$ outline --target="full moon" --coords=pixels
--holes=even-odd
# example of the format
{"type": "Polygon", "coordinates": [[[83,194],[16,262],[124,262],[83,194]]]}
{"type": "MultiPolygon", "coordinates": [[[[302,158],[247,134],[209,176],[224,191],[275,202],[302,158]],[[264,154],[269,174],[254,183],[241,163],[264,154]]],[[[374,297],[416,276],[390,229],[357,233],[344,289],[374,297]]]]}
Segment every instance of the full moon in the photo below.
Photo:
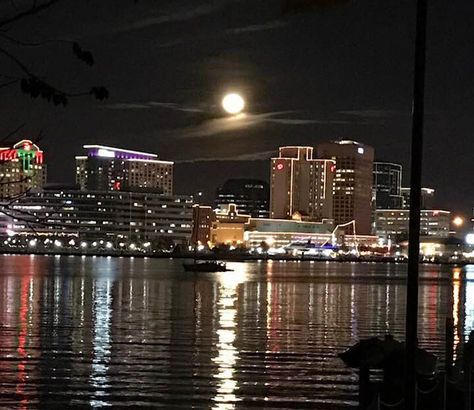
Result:
{"type": "Polygon", "coordinates": [[[244,100],[239,94],[235,93],[230,93],[225,96],[222,101],[222,106],[224,110],[228,113],[233,115],[238,114],[243,110],[245,106],[245,102],[244,100]]]}

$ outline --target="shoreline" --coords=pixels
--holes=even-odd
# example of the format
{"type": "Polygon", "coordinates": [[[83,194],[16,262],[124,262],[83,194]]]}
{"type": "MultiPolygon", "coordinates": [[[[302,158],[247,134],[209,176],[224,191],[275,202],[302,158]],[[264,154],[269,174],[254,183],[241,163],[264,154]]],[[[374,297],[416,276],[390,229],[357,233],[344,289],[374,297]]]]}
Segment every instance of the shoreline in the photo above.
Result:
{"type": "MultiPolygon", "coordinates": [[[[75,251],[67,250],[62,251],[58,249],[53,251],[48,250],[14,249],[10,249],[0,248],[0,253],[6,255],[17,255],[62,256],[114,257],[170,259],[219,260],[229,262],[275,261],[304,262],[322,262],[345,263],[382,263],[407,264],[407,260],[398,260],[393,257],[360,257],[334,258],[290,256],[288,255],[240,255],[224,254],[220,255],[210,254],[202,254],[195,257],[194,253],[172,253],[156,252],[152,253],[123,251],[113,251],[85,252],[79,250],[75,251]]],[[[457,266],[464,266],[474,264],[474,261],[420,261],[420,264],[427,264],[457,266]]]]}

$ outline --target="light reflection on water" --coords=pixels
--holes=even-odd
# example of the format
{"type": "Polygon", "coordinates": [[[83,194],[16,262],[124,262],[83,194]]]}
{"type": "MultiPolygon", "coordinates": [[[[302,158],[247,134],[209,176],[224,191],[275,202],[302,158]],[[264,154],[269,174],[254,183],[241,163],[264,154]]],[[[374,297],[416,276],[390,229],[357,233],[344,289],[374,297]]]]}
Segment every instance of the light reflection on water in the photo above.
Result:
{"type": "MultiPolygon", "coordinates": [[[[180,261],[150,259],[0,256],[0,407],[24,409],[35,408],[98,408],[106,406],[159,406],[165,408],[203,408],[226,409],[261,408],[304,408],[337,409],[356,404],[356,374],[342,365],[336,354],[361,338],[389,333],[402,340],[404,329],[405,304],[404,265],[270,262],[228,264],[235,272],[208,274],[183,273],[180,261]]],[[[474,281],[446,281],[422,280],[420,288],[420,343],[440,356],[444,349],[444,319],[453,314],[455,324],[454,344],[460,348],[474,325],[474,281]]],[[[474,278],[474,266],[467,266],[464,270],[427,265],[422,268],[424,278],[440,278],[468,274],[474,278]]]]}
{"type": "Polygon", "coordinates": [[[110,338],[111,300],[111,285],[110,280],[106,280],[98,279],[93,287],[94,297],[94,331],[93,348],[92,369],[90,379],[90,383],[94,390],[90,404],[94,407],[111,405],[106,401],[107,392],[107,388],[110,387],[108,380],[107,373],[111,351],[110,338]]]}
{"type": "Polygon", "coordinates": [[[237,382],[234,378],[235,369],[235,365],[237,361],[238,352],[234,345],[236,334],[236,320],[237,286],[245,281],[244,265],[236,265],[234,272],[230,274],[226,272],[220,274],[218,278],[219,284],[219,295],[217,303],[218,313],[219,318],[217,331],[218,339],[217,347],[218,351],[218,356],[212,360],[218,365],[218,372],[214,377],[218,379],[217,388],[217,393],[214,399],[216,403],[213,408],[223,410],[234,409],[237,398],[235,394],[237,387],[237,382]]]}

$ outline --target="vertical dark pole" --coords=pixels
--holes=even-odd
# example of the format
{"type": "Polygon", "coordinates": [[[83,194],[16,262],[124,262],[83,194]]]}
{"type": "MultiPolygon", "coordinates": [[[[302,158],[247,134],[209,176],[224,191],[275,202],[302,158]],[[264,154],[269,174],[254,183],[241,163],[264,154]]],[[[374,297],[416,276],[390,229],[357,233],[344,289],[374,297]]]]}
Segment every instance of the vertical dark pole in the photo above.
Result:
{"type": "Polygon", "coordinates": [[[446,376],[451,378],[452,374],[452,368],[454,353],[454,343],[453,345],[454,339],[454,321],[453,317],[446,317],[445,340],[445,368],[446,376]]]}
{"type": "Polygon", "coordinates": [[[427,0],[417,0],[414,81],[414,88],[412,112],[411,176],[410,207],[408,263],[407,297],[406,308],[406,364],[405,397],[407,410],[415,410],[417,405],[416,401],[416,378],[415,359],[417,344],[418,294],[418,279],[419,263],[421,187],[423,143],[425,67],[427,0]]]}
{"type": "Polygon", "coordinates": [[[367,408],[370,403],[370,396],[369,392],[370,386],[370,368],[365,366],[361,366],[359,370],[359,409],[363,410],[367,409],[367,408]]]}

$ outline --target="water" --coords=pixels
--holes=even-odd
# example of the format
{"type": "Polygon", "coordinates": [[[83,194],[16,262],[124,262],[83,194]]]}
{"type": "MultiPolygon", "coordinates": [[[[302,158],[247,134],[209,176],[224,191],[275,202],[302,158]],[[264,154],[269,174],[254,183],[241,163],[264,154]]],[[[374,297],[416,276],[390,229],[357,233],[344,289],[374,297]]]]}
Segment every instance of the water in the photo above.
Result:
{"type": "MultiPolygon", "coordinates": [[[[25,255],[0,257],[0,407],[22,409],[87,408],[139,406],[164,408],[259,409],[305,408],[336,409],[356,406],[357,374],[345,367],[335,355],[361,338],[389,333],[403,339],[405,307],[404,265],[384,264],[268,262],[228,263],[234,272],[203,274],[184,273],[179,260],[169,260],[25,255]]],[[[424,265],[420,290],[420,340],[422,345],[441,356],[444,348],[444,319],[454,313],[456,329],[455,344],[460,345],[474,326],[474,283],[451,281],[451,277],[461,274],[461,269],[424,265]]],[[[467,273],[474,276],[474,266],[467,266],[467,273]]]]}

